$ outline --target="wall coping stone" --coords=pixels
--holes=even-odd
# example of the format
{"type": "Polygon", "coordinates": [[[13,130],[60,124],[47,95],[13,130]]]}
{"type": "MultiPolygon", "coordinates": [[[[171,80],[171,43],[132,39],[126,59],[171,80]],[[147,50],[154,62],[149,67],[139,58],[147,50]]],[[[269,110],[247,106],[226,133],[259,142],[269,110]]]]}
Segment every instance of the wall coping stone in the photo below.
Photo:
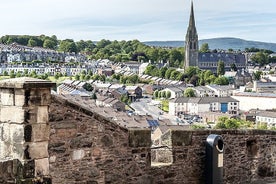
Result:
{"type": "Polygon", "coordinates": [[[5,79],[0,81],[0,88],[13,88],[20,89],[37,88],[48,88],[55,87],[56,85],[56,83],[50,81],[44,80],[28,77],[19,77],[21,78],[5,79]]]}

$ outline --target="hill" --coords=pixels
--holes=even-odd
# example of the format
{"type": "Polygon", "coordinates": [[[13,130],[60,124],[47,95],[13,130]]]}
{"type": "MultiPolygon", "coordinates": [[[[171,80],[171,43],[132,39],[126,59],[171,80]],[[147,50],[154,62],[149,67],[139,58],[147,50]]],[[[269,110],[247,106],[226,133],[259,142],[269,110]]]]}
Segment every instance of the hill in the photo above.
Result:
{"type": "MultiPolygon", "coordinates": [[[[212,39],[207,39],[199,40],[199,45],[203,44],[204,43],[208,43],[210,49],[220,49],[227,50],[230,48],[234,50],[243,50],[246,48],[251,48],[253,47],[263,49],[271,50],[275,52],[276,52],[276,43],[271,43],[255,41],[250,41],[237,38],[214,38],[212,39]]],[[[184,45],[184,41],[148,41],[143,43],[150,46],[171,47],[183,47],[184,45]]]]}

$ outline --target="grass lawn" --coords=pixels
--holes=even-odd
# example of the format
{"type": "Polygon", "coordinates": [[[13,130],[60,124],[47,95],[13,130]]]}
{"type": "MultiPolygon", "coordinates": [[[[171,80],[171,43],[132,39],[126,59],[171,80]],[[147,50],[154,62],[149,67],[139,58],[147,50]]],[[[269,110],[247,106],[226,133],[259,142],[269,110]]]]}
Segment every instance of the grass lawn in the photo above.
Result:
{"type": "Polygon", "coordinates": [[[166,112],[169,112],[169,100],[162,100],[161,104],[162,102],[162,110],[166,112]]]}
{"type": "Polygon", "coordinates": [[[56,80],[54,76],[49,76],[48,79],[49,80],[58,84],[67,79],[70,79],[70,77],[60,77],[57,79],[56,80]]]}
{"type": "Polygon", "coordinates": [[[11,78],[8,76],[0,76],[0,80],[7,79],[11,78]]]}

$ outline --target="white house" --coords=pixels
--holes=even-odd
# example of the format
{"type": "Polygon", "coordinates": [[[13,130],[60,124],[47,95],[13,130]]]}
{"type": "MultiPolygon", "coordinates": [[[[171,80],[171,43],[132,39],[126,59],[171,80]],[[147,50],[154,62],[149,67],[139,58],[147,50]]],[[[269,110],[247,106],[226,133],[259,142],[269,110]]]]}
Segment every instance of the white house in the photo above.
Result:
{"type": "Polygon", "coordinates": [[[146,68],[149,64],[150,63],[142,63],[139,67],[139,75],[143,75],[144,72],[146,68]]]}
{"type": "Polygon", "coordinates": [[[198,115],[199,113],[206,112],[219,112],[231,114],[238,114],[239,110],[239,101],[234,99],[235,98],[227,97],[195,97],[189,98],[181,97],[169,102],[169,114],[173,115],[186,114],[191,114],[198,115]]]}
{"type": "Polygon", "coordinates": [[[248,111],[251,109],[256,109],[263,110],[272,109],[276,107],[276,94],[268,93],[258,93],[240,92],[236,92],[238,93],[234,93],[231,97],[239,101],[240,105],[240,110],[244,111],[248,111]]]}
{"type": "Polygon", "coordinates": [[[209,97],[207,96],[211,97],[214,97],[214,91],[211,89],[205,86],[199,86],[192,88],[195,90],[197,98],[198,97],[209,97]]]}
{"type": "Polygon", "coordinates": [[[234,90],[236,89],[234,88],[230,85],[223,85],[209,84],[211,85],[206,85],[206,87],[210,89],[214,92],[214,96],[217,97],[227,97],[232,95],[234,90]]]}
{"type": "Polygon", "coordinates": [[[266,111],[260,111],[256,113],[256,122],[259,123],[259,122],[262,123],[268,123],[266,124],[270,127],[275,127],[276,125],[276,112],[266,111]]]}
{"type": "Polygon", "coordinates": [[[171,94],[171,95],[170,99],[174,99],[177,98],[185,96],[184,95],[184,90],[176,87],[169,87],[162,90],[163,91],[167,91],[165,92],[169,91],[171,94]]]}

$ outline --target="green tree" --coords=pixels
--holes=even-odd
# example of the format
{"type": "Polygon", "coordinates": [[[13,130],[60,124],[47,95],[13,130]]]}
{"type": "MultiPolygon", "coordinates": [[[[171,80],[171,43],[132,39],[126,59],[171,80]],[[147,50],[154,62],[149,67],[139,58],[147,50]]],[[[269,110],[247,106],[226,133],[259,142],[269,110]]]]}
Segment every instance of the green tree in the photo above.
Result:
{"type": "Polygon", "coordinates": [[[255,71],[257,72],[253,72],[253,79],[256,80],[260,80],[262,73],[262,71],[255,71]]]}
{"type": "Polygon", "coordinates": [[[169,68],[170,69],[166,70],[165,74],[165,78],[168,79],[170,79],[171,74],[174,70],[175,72],[175,69],[169,68]]]}
{"type": "Polygon", "coordinates": [[[201,70],[197,67],[192,66],[188,67],[186,70],[185,68],[185,73],[189,79],[193,76],[198,74],[200,71],[201,70]]]}
{"type": "Polygon", "coordinates": [[[165,78],[166,71],[169,69],[167,67],[163,67],[159,70],[159,74],[158,77],[163,78],[165,78]]]}
{"type": "Polygon", "coordinates": [[[87,91],[93,91],[93,88],[91,84],[89,83],[85,83],[83,86],[83,88],[87,91]]]}
{"type": "Polygon", "coordinates": [[[54,49],[56,48],[57,44],[54,40],[49,39],[45,39],[43,43],[43,47],[45,48],[54,49]]]}
{"type": "Polygon", "coordinates": [[[237,71],[237,68],[234,62],[233,64],[232,62],[231,66],[230,66],[232,71],[237,71]]]}
{"type": "Polygon", "coordinates": [[[159,91],[158,94],[158,98],[162,98],[162,91],[159,91]]]}
{"type": "Polygon", "coordinates": [[[92,99],[96,100],[97,98],[97,97],[96,93],[93,93],[91,97],[91,99],[92,99]]]}
{"type": "Polygon", "coordinates": [[[218,76],[220,77],[217,77],[214,81],[215,84],[220,85],[228,85],[229,83],[229,82],[228,78],[227,78],[223,76],[218,76]]]}
{"type": "Polygon", "coordinates": [[[224,75],[225,73],[225,66],[224,62],[220,60],[218,63],[217,71],[217,75],[224,75]]]}
{"type": "Polygon", "coordinates": [[[74,78],[76,79],[74,80],[80,80],[80,75],[78,74],[76,74],[74,78]]]}
{"type": "Polygon", "coordinates": [[[28,45],[28,46],[33,47],[37,46],[37,44],[36,40],[35,40],[31,38],[30,40],[29,38],[28,45]]]}
{"type": "Polygon", "coordinates": [[[166,98],[166,91],[162,91],[162,98],[166,98]]]}
{"type": "Polygon", "coordinates": [[[8,76],[8,72],[5,70],[3,73],[4,76],[8,76]]]}
{"type": "Polygon", "coordinates": [[[184,92],[184,96],[187,97],[195,97],[196,96],[194,90],[191,88],[187,88],[184,92]]]}
{"type": "Polygon", "coordinates": [[[159,91],[157,90],[155,90],[153,94],[154,98],[157,99],[158,97],[159,91]]]}
{"type": "Polygon", "coordinates": [[[251,57],[251,60],[258,63],[262,66],[265,64],[267,64],[269,60],[269,56],[268,54],[261,51],[259,52],[258,52],[254,55],[251,57]]]}
{"type": "Polygon", "coordinates": [[[22,73],[21,72],[17,72],[16,75],[17,78],[22,76],[22,73]]]}
{"type": "Polygon", "coordinates": [[[55,79],[58,80],[60,76],[59,72],[57,72],[54,76],[55,79]]]}
{"type": "Polygon", "coordinates": [[[60,42],[59,49],[60,51],[67,52],[73,52],[77,53],[78,51],[77,52],[77,47],[74,41],[70,39],[65,39],[67,40],[63,40],[60,42]]]}
{"type": "Polygon", "coordinates": [[[10,74],[10,78],[15,78],[16,76],[14,70],[11,70],[9,76],[10,74]]]}
{"type": "Polygon", "coordinates": [[[206,52],[210,52],[208,43],[203,43],[200,48],[199,52],[206,53],[206,52]]]}
{"type": "Polygon", "coordinates": [[[125,94],[123,95],[122,95],[120,100],[126,104],[128,103],[128,99],[129,100],[127,95],[125,94]]]}
{"type": "Polygon", "coordinates": [[[178,71],[174,70],[175,71],[172,71],[169,79],[173,80],[177,80],[179,75],[182,74],[178,71]]]}
{"type": "Polygon", "coordinates": [[[168,100],[171,96],[171,92],[170,91],[166,91],[166,97],[168,100]]]}

